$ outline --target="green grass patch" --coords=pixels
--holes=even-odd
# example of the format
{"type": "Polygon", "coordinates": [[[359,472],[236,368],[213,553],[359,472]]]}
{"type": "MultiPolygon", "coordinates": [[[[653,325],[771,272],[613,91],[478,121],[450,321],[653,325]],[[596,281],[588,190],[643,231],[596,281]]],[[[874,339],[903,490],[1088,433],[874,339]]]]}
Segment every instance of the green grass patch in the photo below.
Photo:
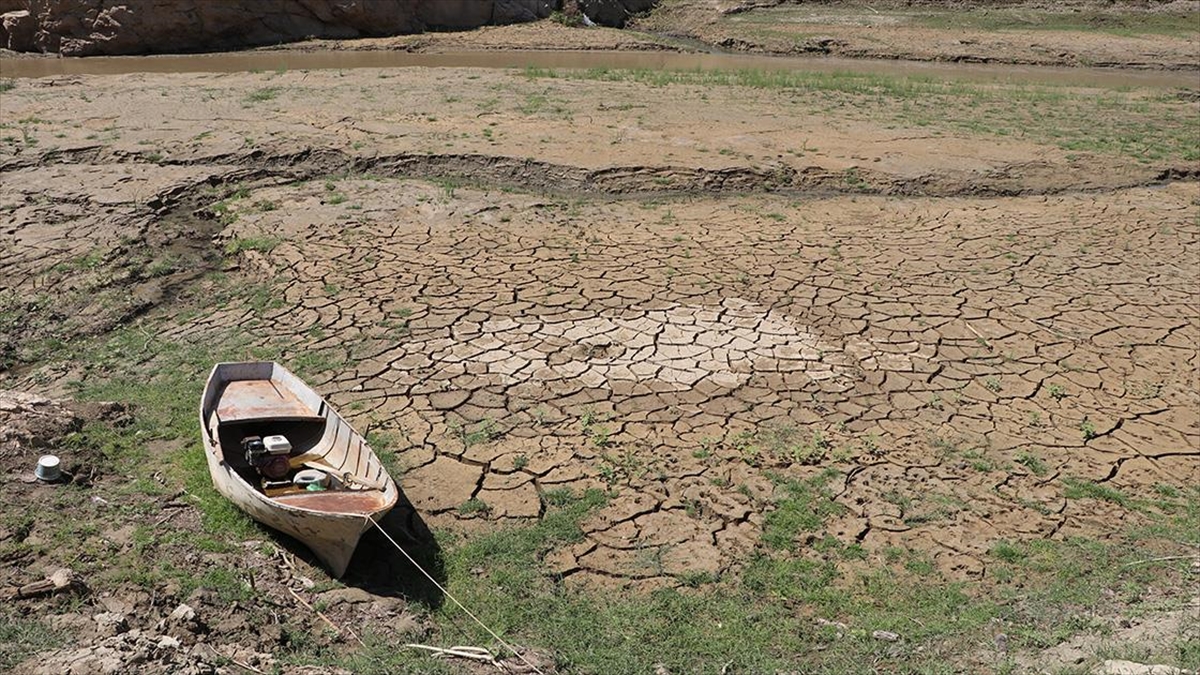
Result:
{"type": "Polygon", "coordinates": [[[259,358],[277,358],[276,352],[251,345],[248,332],[230,331],[191,340],[170,339],[149,326],[126,326],[94,341],[80,342],[57,356],[81,364],[85,375],[71,385],[76,398],[87,401],[118,401],[130,407],[130,423],[118,426],[92,422],[66,440],[70,446],[99,460],[107,471],[123,474],[131,481],[144,480],[160,470],[183,486],[200,513],[206,531],[228,542],[260,535],[257,525],[213,489],[200,439],[200,425],[197,408],[207,375],[215,362],[259,358]],[[166,456],[150,452],[156,446],[172,448],[166,456]]]}
{"type": "MultiPolygon", "coordinates": [[[[659,663],[672,672],[717,673],[729,663],[739,671],[962,673],[957,657],[973,653],[997,631],[1007,632],[1012,649],[1045,649],[1078,633],[1103,630],[1102,622],[1090,617],[1116,602],[1127,608],[1151,601],[1150,588],[1181,581],[1189,561],[1166,563],[1168,568],[1145,569],[1129,564],[1177,542],[1194,543],[1200,531],[1200,491],[1191,491],[1175,513],[1153,518],[1154,526],[1124,533],[1110,542],[1075,537],[1064,541],[995,542],[986,580],[959,583],[941,577],[926,554],[899,548],[857,572],[844,571],[819,543],[801,552],[763,546],[747,560],[739,575],[719,578],[710,574],[686,575],[679,590],[597,592],[573,590],[543,568],[542,557],[554,549],[583,540],[579,522],[608,498],[597,490],[580,495],[557,489],[544,495],[545,517],[536,525],[508,528],[464,540],[442,537],[446,583],[452,593],[509,640],[554,651],[565,673],[652,672],[659,663]],[[813,616],[844,622],[849,627],[842,638],[814,624],[813,616]],[[874,630],[894,631],[903,637],[897,644],[871,638],[874,630]]],[[[324,656],[363,673],[440,672],[416,653],[399,651],[379,638],[367,636],[368,648],[349,657],[324,656]]],[[[499,653],[503,650],[448,603],[432,610],[437,629],[427,643],[487,645],[499,653]]],[[[782,481],[781,505],[795,499],[809,505],[824,485],[815,478],[806,483],[782,481]]],[[[1184,637],[1171,648],[1182,664],[1195,647],[1184,637]]],[[[796,519],[805,528],[821,529],[821,517],[796,519]]],[[[313,652],[301,652],[296,659],[311,658],[313,652]]]]}
{"type": "Polygon", "coordinates": [[[51,628],[39,619],[23,615],[17,606],[6,603],[5,607],[0,607],[0,671],[11,672],[15,666],[39,651],[61,647],[61,642],[67,638],[51,628]]]}
{"type": "Polygon", "coordinates": [[[1118,490],[1109,486],[1098,483],[1077,478],[1068,477],[1063,480],[1065,487],[1064,495],[1069,499],[1094,499],[1111,502],[1124,507],[1132,506],[1130,499],[1118,490]]]}
{"type": "Polygon", "coordinates": [[[226,244],[224,248],[226,255],[236,255],[245,251],[255,251],[265,253],[270,252],[279,244],[281,240],[275,237],[242,237],[233,239],[226,244]]]}
{"type": "Polygon", "coordinates": [[[770,547],[776,549],[790,549],[799,535],[820,530],[829,516],[839,514],[844,508],[834,501],[827,483],[837,475],[837,471],[827,470],[814,477],[803,481],[792,480],[782,483],[778,488],[782,494],[776,503],[775,509],[765,516],[763,527],[763,541],[770,547]]]}

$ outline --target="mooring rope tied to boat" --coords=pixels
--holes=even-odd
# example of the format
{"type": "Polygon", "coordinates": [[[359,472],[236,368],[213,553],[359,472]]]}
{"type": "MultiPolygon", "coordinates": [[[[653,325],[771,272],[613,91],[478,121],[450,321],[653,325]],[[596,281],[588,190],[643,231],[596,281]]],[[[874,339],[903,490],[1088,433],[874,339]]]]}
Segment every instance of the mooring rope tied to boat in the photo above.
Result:
{"type": "MultiPolygon", "coordinates": [[[[367,521],[382,533],[389,542],[432,583],[448,598],[499,643],[524,663],[538,675],[545,675],[536,665],[531,662],[512,645],[501,637],[474,614],[427,571],[372,518],[368,516],[363,516],[367,521]]],[[[459,656],[478,659],[482,654],[476,653],[472,656],[462,653],[454,653],[469,650],[474,653],[474,648],[455,647],[449,650],[438,650],[450,655],[459,656]]],[[[431,648],[421,645],[404,645],[408,647],[427,649],[431,648]]]]}

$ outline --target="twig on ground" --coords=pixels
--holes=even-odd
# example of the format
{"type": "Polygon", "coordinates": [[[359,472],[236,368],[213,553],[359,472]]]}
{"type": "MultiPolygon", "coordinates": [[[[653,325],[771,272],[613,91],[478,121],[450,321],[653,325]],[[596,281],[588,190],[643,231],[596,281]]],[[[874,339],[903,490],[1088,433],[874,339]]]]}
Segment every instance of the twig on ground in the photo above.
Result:
{"type": "Polygon", "coordinates": [[[162,517],[155,522],[155,527],[161,526],[173,518],[177,515],[183,511],[178,509],[174,509],[169,511],[166,515],[162,517]]]}
{"type": "MultiPolygon", "coordinates": [[[[287,588],[288,592],[301,604],[320,618],[337,633],[341,635],[343,630],[323,613],[319,611],[290,588],[287,588]]],[[[366,647],[365,643],[352,629],[346,628],[343,632],[347,633],[357,641],[361,646],[366,647]]]]}
{"type": "Polygon", "coordinates": [[[1145,564],[1178,560],[1186,560],[1191,559],[1200,560],[1200,556],[1193,554],[1185,555],[1166,556],[1139,560],[1130,562],[1123,565],[1122,567],[1128,567],[1145,564]]]}
{"type": "Polygon", "coordinates": [[[988,350],[989,351],[993,351],[993,347],[991,344],[983,335],[967,322],[964,319],[963,323],[971,332],[977,336],[977,337],[988,350]]]}
{"type": "Polygon", "coordinates": [[[232,658],[227,657],[230,662],[239,667],[252,672],[257,673],[261,675],[266,675],[265,672],[248,664],[244,663],[232,658]]]}
{"type": "Polygon", "coordinates": [[[492,663],[493,665],[497,665],[495,658],[490,651],[485,648],[466,646],[456,646],[448,648],[442,648],[412,643],[408,643],[403,646],[407,648],[425,650],[433,653],[439,656],[450,656],[492,663]]]}
{"type": "Polygon", "coordinates": [[[1021,317],[1039,326],[1054,335],[1076,342],[1082,341],[1082,338],[1074,336],[1054,328],[1041,320],[1029,317],[1021,317]]]}

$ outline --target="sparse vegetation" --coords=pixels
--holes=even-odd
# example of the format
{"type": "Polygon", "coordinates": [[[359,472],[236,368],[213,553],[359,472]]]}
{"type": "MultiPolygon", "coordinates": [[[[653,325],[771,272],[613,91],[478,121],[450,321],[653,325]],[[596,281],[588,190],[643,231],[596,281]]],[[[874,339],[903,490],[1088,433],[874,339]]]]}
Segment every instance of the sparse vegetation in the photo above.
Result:
{"type": "Polygon", "coordinates": [[[485,515],[490,511],[490,507],[482,500],[477,498],[473,498],[460,505],[458,509],[458,513],[465,516],[476,515],[485,515]]]}
{"type": "Polygon", "coordinates": [[[273,100],[278,97],[282,90],[280,87],[265,87],[254,90],[245,96],[245,103],[249,105],[273,100]]]}
{"type": "MultiPolygon", "coordinates": [[[[690,71],[622,69],[556,70],[528,67],[524,72],[528,79],[556,78],[640,83],[658,87],[676,85],[738,87],[778,90],[826,96],[844,115],[855,109],[855,101],[887,100],[893,122],[1008,138],[1017,137],[1058,144],[1063,149],[1121,155],[1144,161],[1180,160],[1193,161],[1200,159],[1200,149],[1192,141],[1200,132],[1200,117],[1185,114],[1182,102],[1145,98],[1141,93],[1110,90],[1099,96],[1052,85],[1002,86],[940,81],[930,77],[903,77],[858,73],[827,73],[786,70],[690,71]]],[[[845,174],[847,185],[860,188],[864,183],[856,170],[845,174]]],[[[881,108],[870,106],[876,117],[881,108]]]]}
{"type": "Polygon", "coordinates": [[[236,238],[229,241],[224,248],[226,255],[234,256],[246,251],[254,251],[262,253],[267,253],[274,249],[282,240],[274,237],[245,237],[243,238],[236,238]]]}
{"type": "Polygon", "coordinates": [[[1015,462],[1024,466],[1035,475],[1040,476],[1045,475],[1048,469],[1044,461],[1036,455],[1026,450],[1022,450],[1015,458],[1015,462]]]}
{"type": "Polygon", "coordinates": [[[1111,502],[1123,506],[1131,506],[1130,500],[1119,491],[1107,485],[1077,478],[1068,477],[1063,481],[1066,487],[1065,496],[1069,499],[1094,499],[1111,502]]]}

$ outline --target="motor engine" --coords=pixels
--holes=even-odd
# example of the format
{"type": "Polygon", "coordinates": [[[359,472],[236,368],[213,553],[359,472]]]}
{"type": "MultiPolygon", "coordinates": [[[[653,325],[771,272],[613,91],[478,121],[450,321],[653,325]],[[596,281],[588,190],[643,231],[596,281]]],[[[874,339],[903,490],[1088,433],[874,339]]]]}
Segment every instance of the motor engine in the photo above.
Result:
{"type": "MultiPolygon", "coordinates": [[[[290,444],[282,443],[266,443],[262,437],[256,436],[247,436],[242,441],[242,446],[247,463],[253,467],[264,477],[270,480],[280,480],[285,478],[291,469],[288,457],[291,449],[290,444]]],[[[268,437],[268,441],[279,437],[268,437]]]]}

